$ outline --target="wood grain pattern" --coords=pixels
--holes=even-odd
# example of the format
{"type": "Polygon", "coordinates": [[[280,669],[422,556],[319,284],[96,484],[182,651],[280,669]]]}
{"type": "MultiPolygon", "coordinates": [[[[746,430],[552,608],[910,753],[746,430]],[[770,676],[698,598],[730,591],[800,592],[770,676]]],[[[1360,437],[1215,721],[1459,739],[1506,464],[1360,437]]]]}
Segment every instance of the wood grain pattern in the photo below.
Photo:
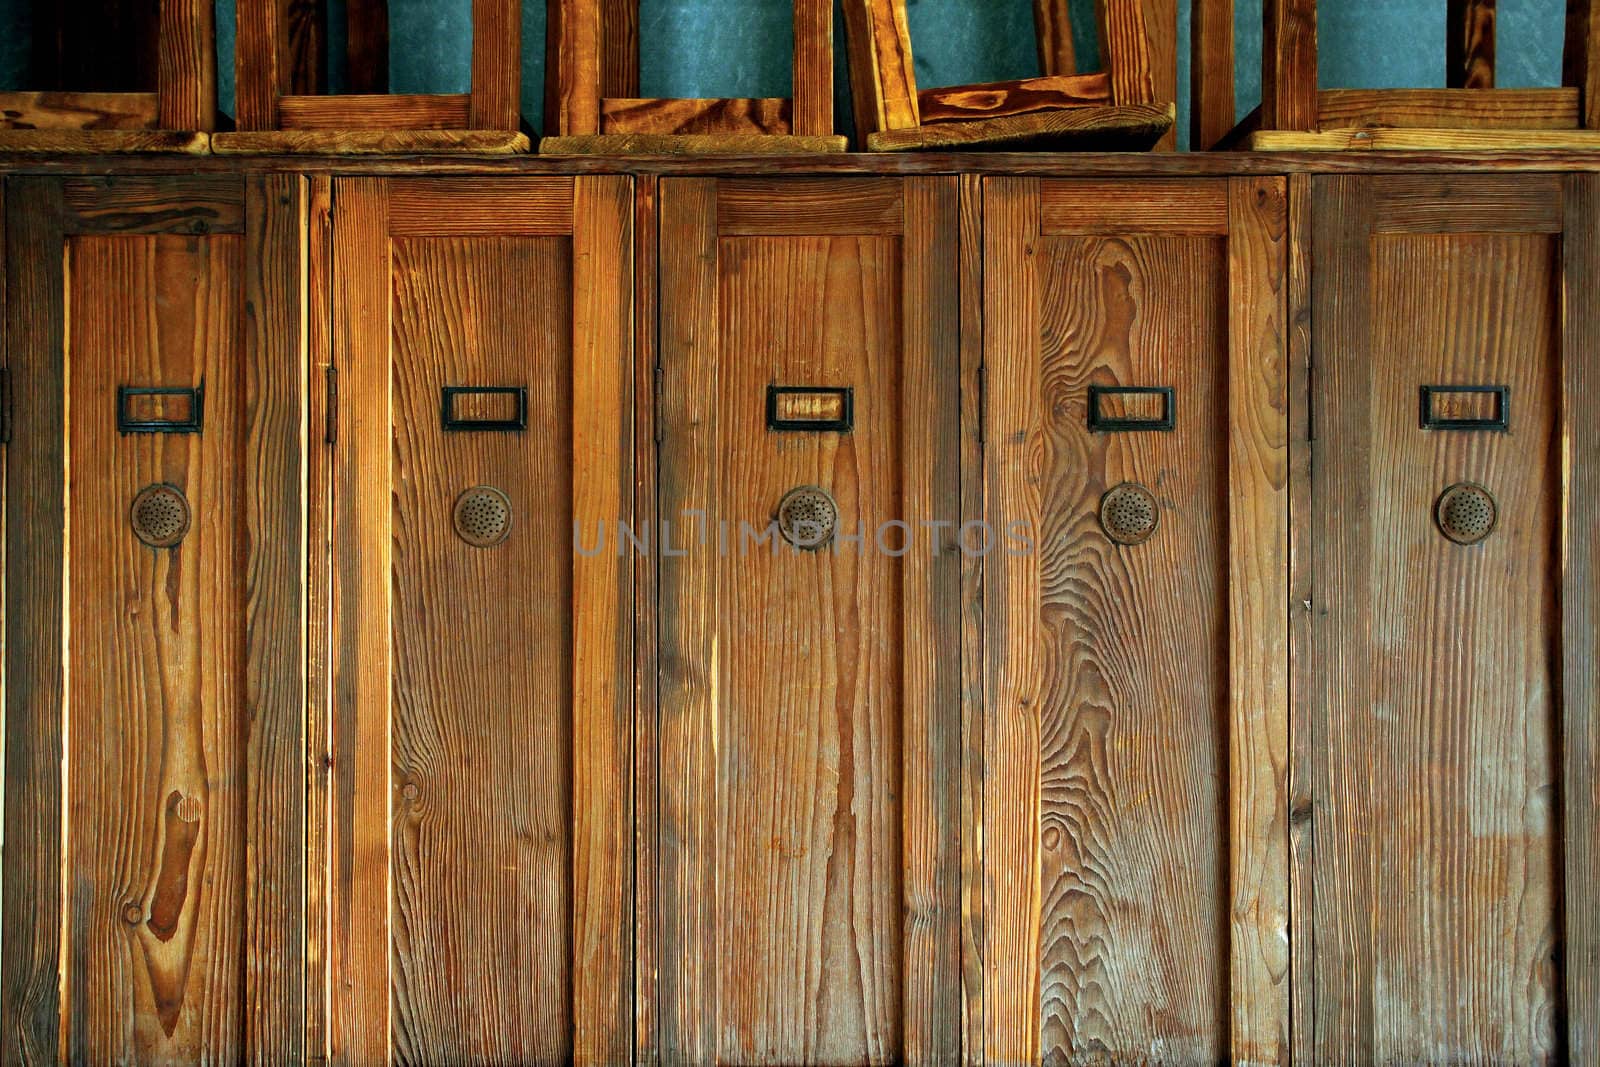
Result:
{"type": "Polygon", "coordinates": [[[1450,89],[1329,89],[1318,93],[1318,125],[1323,130],[1353,127],[1512,129],[1576,130],[1580,125],[1580,103],[1578,90],[1567,88],[1502,89],[1492,90],[1458,88],[1450,89]]]}
{"type": "Polygon", "coordinates": [[[898,235],[906,228],[905,194],[903,182],[885,178],[866,178],[837,181],[800,178],[787,180],[775,186],[770,179],[731,179],[718,184],[716,227],[719,236],[898,235]],[[774,211],[774,190],[781,190],[783,211],[774,211]]]}
{"type": "Polygon", "coordinates": [[[0,890],[0,929],[5,930],[4,953],[0,957],[0,1006],[7,1024],[0,1028],[0,1059],[15,1064],[54,1064],[63,1055],[62,1002],[59,981],[65,904],[62,863],[65,666],[62,649],[65,523],[64,442],[60,429],[65,407],[65,288],[60,186],[48,179],[12,177],[6,180],[6,356],[16,419],[6,451],[5,701],[4,867],[0,890]]]}
{"type": "MultiPolygon", "coordinates": [[[[1179,0],[1140,0],[1144,13],[1153,88],[1152,101],[1178,101],[1178,84],[1179,0]]],[[[1173,127],[1155,146],[1156,151],[1171,152],[1177,149],[1177,130],[1173,127]]]]}
{"type": "Polygon", "coordinates": [[[1448,0],[1446,26],[1447,34],[1446,83],[1449,88],[1487,90],[1494,88],[1496,69],[1496,0],[1448,0]]]}
{"type": "Polygon", "coordinates": [[[470,96],[465,94],[417,95],[393,94],[342,94],[333,96],[283,95],[277,101],[279,126],[285,130],[412,130],[420,129],[463,130],[471,126],[470,96]]]}
{"type": "Polygon", "coordinates": [[[1585,129],[1600,129],[1600,4],[1593,0],[1567,0],[1563,65],[1563,85],[1579,90],[1581,96],[1582,124],[1585,129]]]}
{"type": "Polygon", "coordinates": [[[244,694],[250,724],[243,754],[247,780],[245,819],[245,1041],[252,1057],[293,1063],[304,1058],[304,998],[306,798],[306,455],[307,451],[306,218],[304,179],[296,175],[259,175],[246,181],[249,224],[244,247],[243,534],[247,541],[244,694]]]}
{"type": "Polygon", "coordinates": [[[1036,150],[1131,151],[1149,149],[1175,122],[1175,105],[1142,104],[1071,108],[955,123],[941,123],[869,134],[866,144],[870,151],[881,152],[936,150],[956,151],[979,149],[999,150],[1018,149],[1036,150]]]}
{"type": "Polygon", "coordinates": [[[50,129],[37,128],[22,130],[0,129],[0,155],[38,156],[140,154],[206,155],[210,148],[210,137],[202,132],[158,130],[50,129]]]}
{"type": "Polygon", "coordinates": [[[602,67],[602,39],[601,6],[598,0],[548,0],[546,39],[547,48],[544,129],[547,138],[592,136],[601,133],[602,67]]]}
{"type": "Polygon", "coordinates": [[[921,122],[932,123],[1011,115],[1064,107],[1110,103],[1111,88],[1108,76],[1102,73],[1038,78],[964,86],[952,86],[921,90],[918,95],[921,122]]]}
{"type": "Polygon", "coordinates": [[[1232,225],[1226,179],[1161,180],[1152,178],[1137,185],[1138,196],[1129,196],[1130,187],[1127,182],[1084,180],[1057,180],[1040,187],[1039,231],[1042,236],[1145,234],[1204,235],[1226,236],[1232,225]]]}
{"type": "Polygon", "coordinates": [[[68,1060],[89,1062],[236,1059],[242,1055],[246,773],[244,753],[246,576],[240,566],[241,503],[234,471],[241,458],[243,240],[236,236],[73,237],[68,285],[68,460],[73,470],[68,502],[67,707],[70,718],[64,775],[68,815],[65,985],[68,1060]],[[114,409],[118,384],[195,386],[205,383],[207,428],[196,435],[118,436],[114,409]],[[139,490],[152,483],[174,484],[188,498],[196,519],[182,545],[168,552],[145,548],[129,529],[128,509],[139,490]]]}
{"type": "Polygon", "coordinates": [[[1191,149],[1197,151],[1207,151],[1217,147],[1236,123],[1234,39],[1234,0],[1192,0],[1191,21],[1191,149]]]}
{"type": "Polygon", "coordinates": [[[843,7],[846,25],[851,91],[854,103],[858,140],[865,140],[870,134],[893,130],[909,130],[919,125],[918,94],[904,0],[844,0],[843,7]]]}
{"type": "Polygon", "coordinates": [[[1153,55],[1142,0],[1097,0],[1096,8],[1102,45],[1103,64],[1111,80],[1113,105],[1147,105],[1173,102],[1157,97],[1153,55]]]}
{"type": "Polygon", "coordinates": [[[786,98],[734,99],[618,99],[608,98],[602,101],[601,130],[606,134],[648,133],[661,135],[670,134],[788,134],[792,132],[790,101],[786,98]]]}
{"type": "Polygon", "coordinates": [[[1408,152],[1567,151],[1590,153],[1600,148],[1600,130],[1578,130],[1366,128],[1324,130],[1317,132],[1288,132],[1263,129],[1248,136],[1242,146],[1245,150],[1261,152],[1343,152],[1398,151],[1408,152]]]}
{"type": "Polygon", "coordinates": [[[1596,389],[1596,342],[1600,329],[1592,302],[1584,298],[1600,275],[1600,183],[1593,174],[1568,178],[1565,189],[1567,225],[1563,240],[1563,374],[1561,408],[1562,462],[1567,475],[1566,500],[1561,519],[1562,690],[1561,750],[1563,762],[1564,873],[1566,1053],[1573,1064],[1600,1057],[1600,866],[1600,710],[1600,678],[1597,674],[1597,635],[1594,588],[1599,547],[1594,536],[1600,499],[1600,439],[1594,421],[1584,414],[1586,400],[1596,389]]]}
{"type": "Polygon", "coordinates": [[[1373,186],[1372,197],[1372,223],[1375,234],[1411,233],[1423,234],[1499,232],[1559,234],[1563,228],[1562,179],[1555,175],[1505,176],[1479,176],[1465,181],[1447,176],[1404,175],[1387,177],[1373,186]],[[1461,211],[1462,201],[1469,203],[1474,210],[1461,211]]]}
{"type": "Polygon", "coordinates": [[[637,98],[640,93],[640,75],[639,0],[601,0],[601,18],[605,31],[601,44],[601,96],[612,98],[637,98]]]}
{"type": "Polygon", "coordinates": [[[217,109],[214,4],[209,0],[159,0],[159,61],[158,70],[159,124],[162,129],[192,131],[215,130],[217,109]]]}
{"type": "Polygon", "coordinates": [[[834,0],[793,0],[793,55],[792,68],[793,132],[800,135],[822,136],[834,134],[834,58],[833,35],[834,0]]]}
{"type": "MultiPolygon", "coordinates": [[[[907,187],[904,237],[875,232],[795,234],[774,206],[774,235],[720,235],[716,182],[663,182],[662,257],[663,463],[659,508],[688,554],[663,550],[660,566],[661,1057],[669,1062],[946,1062],[959,1053],[957,771],[955,635],[936,632],[954,621],[957,573],[948,562],[909,577],[911,561],[929,551],[922,539],[904,561],[873,550],[874,531],[918,502],[954,519],[957,441],[929,439],[930,405],[952,418],[956,377],[955,188],[947,179],[907,187]],[[831,485],[848,534],[864,523],[868,544],[813,554],[739,541],[741,521],[761,531],[781,495],[795,484],[831,485]],[[764,431],[764,387],[784,381],[855,386],[857,422],[850,435],[773,436],[764,431]],[[896,383],[925,381],[912,407],[900,408],[896,383]],[[697,545],[690,508],[706,511],[709,540],[697,545]],[[930,314],[921,294],[947,292],[944,310],[930,314]],[[929,457],[931,469],[912,474],[906,450],[929,457]],[[771,310],[830,306],[827,318],[771,310]],[[942,402],[927,395],[935,379],[952,387],[942,402]],[[719,552],[723,520],[730,552],[719,552]]],[[[784,204],[784,184],[774,182],[768,201],[784,204]]]]}
{"type": "Polygon", "coordinates": [[[521,0],[472,0],[473,31],[471,107],[468,128],[519,131],[521,126],[521,48],[523,29],[521,14],[521,0]]]}
{"type": "MultiPolygon", "coordinates": [[[[1374,234],[1374,198],[1383,180],[1339,179],[1318,182],[1315,244],[1318,350],[1341,353],[1317,370],[1317,652],[1316,1059],[1371,1062],[1541,1062],[1557,1057],[1559,907],[1554,690],[1560,477],[1555,466],[1559,285],[1557,244],[1545,233],[1374,234]],[[1519,399],[1510,434],[1422,434],[1416,423],[1417,387],[1442,380],[1505,383],[1519,399]],[[1485,484],[1498,499],[1500,527],[1481,547],[1453,546],[1434,530],[1430,509],[1443,487],[1465,479],[1485,484]]],[[[1491,220],[1498,209],[1492,187],[1480,202],[1466,182],[1452,193],[1457,214],[1491,220]]]]}
{"type": "Polygon", "coordinates": [[[544,155],[645,156],[689,157],[694,156],[744,157],[807,157],[830,153],[844,153],[848,141],[843,135],[827,136],[715,134],[705,135],[622,134],[566,137],[544,137],[538,149],[544,155]]]}
{"type": "Polygon", "coordinates": [[[1071,25],[1070,4],[1062,0],[1034,0],[1033,7],[1037,47],[1040,69],[1046,77],[1074,75],[1078,73],[1071,25]]]}
{"type": "Polygon", "coordinates": [[[0,92],[0,129],[21,130],[47,129],[68,130],[140,130],[156,127],[158,115],[158,97],[152,93],[20,92],[0,92]]]}
{"type": "Polygon", "coordinates": [[[1318,65],[1316,0],[1264,0],[1262,99],[1262,129],[1270,131],[1311,131],[1318,128],[1318,65]]]}
{"type": "Polygon", "coordinates": [[[278,54],[286,66],[282,74],[282,84],[287,94],[308,95],[325,91],[328,37],[328,6],[319,0],[285,0],[278,42],[278,54]]]}
{"type": "Polygon", "coordinates": [[[424,237],[569,236],[575,224],[574,179],[569,177],[527,177],[496,180],[492,183],[470,178],[437,178],[391,181],[388,187],[388,231],[391,236],[424,237]]]}
{"type": "Polygon", "coordinates": [[[455,153],[490,155],[522,154],[529,151],[529,137],[521,132],[498,130],[289,130],[283,131],[239,132],[212,135],[209,142],[211,150],[218,155],[372,155],[455,153]]]}
{"type": "Polygon", "coordinates": [[[1284,180],[1238,178],[1229,182],[1228,468],[1229,528],[1229,770],[1231,1059],[1236,1063],[1273,1064],[1288,1061],[1290,1012],[1288,794],[1290,684],[1288,631],[1283,614],[1289,601],[1289,448],[1286,308],[1288,217],[1284,180]]]}
{"type": "Polygon", "coordinates": [[[285,90],[280,74],[280,50],[285,44],[286,3],[279,0],[239,0],[235,6],[235,129],[242,131],[272,130],[278,126],[278,98],[285,90]]]}
{"type": "Polygon", "coordinates": [[[62,181],[63,221],[68,230],[79,233],[145,234],[179,232],[195,235],[216,234],[237,234],[245,232],[246,198],[240,180],[232,175],[193,176],[180,182],[144,177],[72,178],[62,181]]]}

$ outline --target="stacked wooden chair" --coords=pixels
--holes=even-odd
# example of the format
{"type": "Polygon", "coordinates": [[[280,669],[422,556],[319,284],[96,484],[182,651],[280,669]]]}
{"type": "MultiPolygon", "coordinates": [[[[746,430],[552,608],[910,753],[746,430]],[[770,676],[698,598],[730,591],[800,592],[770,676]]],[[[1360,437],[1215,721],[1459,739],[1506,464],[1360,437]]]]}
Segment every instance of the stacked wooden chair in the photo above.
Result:
{"type": "Polygon", "coordinates": [[[216,121],[216,75],[213,0],[170,0],[92,4],[62,0],[54,5],[35,4],[33,67],[42,84],[39,90],[0,93],[0,152],[95,153],[140,152],[205,152],[216,121]],[[77,91],[70,83],[81,79],[126,81],[153,87],[153,91],[77,91]]]}
{"type": "Polygon", "coordinates": [[[296,5],[283,0],[237,0],[236,77],[236,131],[213,136],[212,149],[219,154],[444,152],[511,153],[528,151],[530,141],[522,127],[520,102],[522,30],[520,0],[472,0],[473,45],[470,93],[392,95],[382,91],[387,80],[387,21],[384,0],[349,0],[352,86],[363,91],[340,95],[306,93],[305,63],[294,63],[299,33],[291,18],[296,5]]]}
{"type": "Polygon", "coordinates": [[[557,154],[782,154],[844,151],[847,139],[834,133],[833,94],[833,0],[794,0],[793,90],[790,99],[642,99],[637,96],[639,79],[638,0],[548,0],[546,116],[541,152],[557,154]]]}
{"type": "Polygon", "coordinates": [[[1495,0],[1448,0],[1447,87],[1443,89],[1319,89],[1316,0],[1264,0],[1262,107],[1234,127],[1232,0],[1194,0],[1194,146],[1258,150],[1463,149],[1580,149],[1600,147],[1600,0],[1568,0],[1564,86],[1527,89],[1495,89],[1495,0]]]}
{"type": "Polygon", "coordinates": [[[1086,74],[1073,74],[1067,0],[1034,0],[1044,76],[1016,81],[918,90],[904,0],[844,0],[857,128],[865,148],[875,151],[1033,148],[1146,150],[1157,145],[1174,125],[1175,103],[1158,100],[1144,6],[1141,0],[1096,0],[1104,71],[1086,74]]]}

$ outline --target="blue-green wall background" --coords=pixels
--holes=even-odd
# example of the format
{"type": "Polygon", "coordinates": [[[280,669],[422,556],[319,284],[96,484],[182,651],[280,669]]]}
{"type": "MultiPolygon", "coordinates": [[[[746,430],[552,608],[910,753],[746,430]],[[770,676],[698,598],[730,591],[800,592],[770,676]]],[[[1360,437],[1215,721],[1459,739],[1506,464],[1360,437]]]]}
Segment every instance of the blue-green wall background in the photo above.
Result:
{"type": "MultiPolygon", "coordinates": [[[[643,96],[784,96],[789,94],[790,0],[641,0],[641,75],[643,96]]],[[[1445,0],[1320,0],[1321,84],[1331,87],[1443,86],[1445,0]]],[[[1038,73],[1030,0],[907,0],[919,84],[924,87],[1023,77],[1038,73]]],[[[461,92],[468,88],[471,47],[470,0],[390,0],[391,84],[396,92],[461,92]]],[[[1499,0],[1499,84],[1507,88],[1559,84],[1565,0],[1499,0]]],[[[29,0],[0,0],[0,35],[0,89],[27,88],[29,0]]],[[[1237,0],[1237,105],[1241,116],[1259,103],[1260,0],[1237,0]]],[[[523,109],[537,127],[542,112],[545,14],[542,0],[524,0],[523,109]]],[[[218,0],[219,87],[225,112],[233,106],[233,0],[218,0]]],[[[1072,0],[1080,65],[1090,70],[1095,58],[1092,0],[1072,0]]],[[[1180,0],[1180,128],[1186,139],[1188,82],[1188,1],[1180,0]]],[[[840,52],[837,65],[840,128],[851,125],[840,18],[840,52]]],[[[335,0],[330,53],[342,51],[340,0],[335,0]]],[[[331,85],[341,82],[338,62],[332,62],[331,85]]]]}

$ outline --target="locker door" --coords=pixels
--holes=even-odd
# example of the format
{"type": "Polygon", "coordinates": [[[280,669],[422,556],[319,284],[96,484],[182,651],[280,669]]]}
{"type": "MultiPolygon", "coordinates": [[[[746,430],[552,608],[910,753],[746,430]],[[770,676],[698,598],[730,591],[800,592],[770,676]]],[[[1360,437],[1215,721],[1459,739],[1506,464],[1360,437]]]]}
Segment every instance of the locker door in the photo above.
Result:
{"type": "Polygon", "coordinates": [[[1286,196],[1282,179],[1114,182],[996,178],[983,183],[987,523],[999,545],[983,557],[987,707],[982,711],[982,1045],[989,1064],[1106,1062],[1277,1062],[1287,1042],[1287,502],[1284,288],[1286,196]]]}
{"type": "Polygon", "coordinates": [[[957,503],[959,314],[956,181],[875,179],[668,179],[661,182],[660,715],[655,767],[659,794],[655,980],[661,1059],[667,1063],[948,1063],[959,1054],[959,559],[952,552],[957,503]],[[782,515],[790,524],[799,549],[768,527],[782,515]]]}
{"type": "Polygon", "coordinates": [[[6,355],[13,418],[6,450],[4,663],[5,777],[0,1056],[7,1062],[232,1062],[249,1055],[284,1062],[301,1057],[304,761],[304,494],[303,180],[292,176],[9,180],[5,187],[6,355]]]}
{"type": "Polygon", "coordinates": [[[332,695],[327,794],[329,926],[326,969],[330,1055],[340,1063],[619,1063],[629,1056],[631,1005],[631,563],[614,552],[575,553],[574,526],[615,528],[631,518],[632,202],[626,177],[347,180],[333,188],[333,358],[338,377],[338,437],[332,485],[332,695]]]}
{"type": "Polygon", "coordinates": [[[1315,188],[1316,307],[1314,685],[1314,1053],[1318,1062],[1593,1062],[1600,1005],[1596,847],[1594,565],[1596,434],[1594,427],[1598,188],[1594,176],[1424,176],[1318,179],[1315,188]]]}

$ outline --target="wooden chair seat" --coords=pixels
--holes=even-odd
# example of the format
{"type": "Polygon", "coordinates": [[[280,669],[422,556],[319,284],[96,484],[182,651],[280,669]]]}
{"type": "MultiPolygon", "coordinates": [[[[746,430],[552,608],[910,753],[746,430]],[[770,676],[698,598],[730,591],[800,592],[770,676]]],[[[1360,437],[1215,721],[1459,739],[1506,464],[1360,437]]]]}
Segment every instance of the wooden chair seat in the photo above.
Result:
{"type": "Polygon", "coordinates": [[[1035,0],[1035,12],[1045,76],[1011,81],[917,90],[904,0],[844,0],[858,132],[866,148],[873,151],[1000,149],[1009,148],[1150,149],[1171,129],[1175,119],[1175,104],[1156,101],[1144,12],[1138,0],[1098,0],[1096,7],[1106,61],[1104,72],[1071,73],[1072,58],[1066,0],[1035,0]]]}

